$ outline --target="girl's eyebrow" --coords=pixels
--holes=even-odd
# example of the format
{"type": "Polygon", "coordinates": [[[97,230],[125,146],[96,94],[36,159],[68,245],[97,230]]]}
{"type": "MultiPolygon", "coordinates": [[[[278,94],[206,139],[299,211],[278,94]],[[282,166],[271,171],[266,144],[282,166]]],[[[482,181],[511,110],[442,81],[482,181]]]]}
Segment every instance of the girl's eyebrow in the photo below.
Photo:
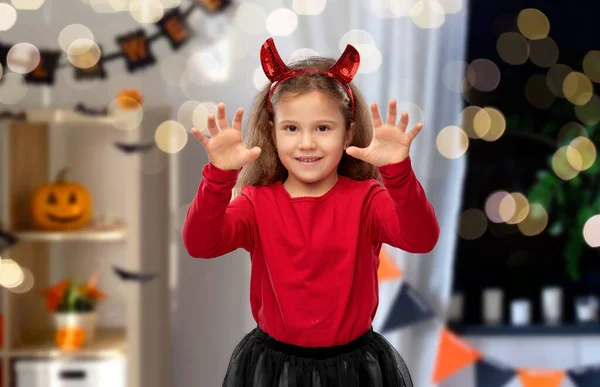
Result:
{"type": "MultiPolygon", "coordinates": [[[[324,119],[320,120],[315,120],[314,123],[322,123],[337,124],[337,122],[332,120],[327,119],[324,119]]],[[[280,124],[297,124],[298,122],[291,120],[283,120],[278,123],[280,124]]]]}

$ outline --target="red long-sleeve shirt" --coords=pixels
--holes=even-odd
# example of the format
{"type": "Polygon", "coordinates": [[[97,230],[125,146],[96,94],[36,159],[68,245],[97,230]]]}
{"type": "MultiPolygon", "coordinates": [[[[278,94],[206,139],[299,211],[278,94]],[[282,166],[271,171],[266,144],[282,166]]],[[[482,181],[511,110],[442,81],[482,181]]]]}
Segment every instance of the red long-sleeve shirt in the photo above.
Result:
{"type": "Polygon", "coordinates": [[[306,347],[332,346],[350,342],[370,328],[378,306],[378,277],[379,253],[383,243],[414,253],[426,253],[433,249],[439,237],[439,226],[434,210],[414,173],[409,159],[379,168],[385,188],[375,179],[360,182],[340,175],[335,186],[322,196],[292,198],[280,182],[264,186],[245,186],[238,197],[230,199],[239,171],[221,170],[209,163],[203,169],[203,177],[196,195],[188,210],[182,233],[183,242],[189,254],[197,258],[215,258],[240,248],[247,250],[251,258],[250,303],[253,316],[259,327],[279,341],[306,347]]]}

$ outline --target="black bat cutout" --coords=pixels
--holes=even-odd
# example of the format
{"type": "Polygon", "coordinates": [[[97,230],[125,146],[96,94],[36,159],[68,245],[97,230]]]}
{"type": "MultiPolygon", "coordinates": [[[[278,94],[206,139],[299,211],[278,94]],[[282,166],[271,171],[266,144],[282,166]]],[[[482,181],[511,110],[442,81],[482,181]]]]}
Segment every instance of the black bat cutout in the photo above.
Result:
{"type": "Polygon", "coordinates": [[[10,111],[2,111],[4,112],[0,112],[0,119],[5,119],[22,120],[26,120],[26,112],[14,113],[10,111]]]}
{"type": "Polygon", "coordinates": [[[156,277],[156,274],[143,274],[131,272],[122,269],[115,266],[113,266],[113,271],[118,275],[121,280],[127,281],[146,282],[152,280],[156,277]]]}
{"type": "Polygon", "coordinates": [[[108,108],[106,107],[98,109],[94,109],[86,107],[83,103],[78,103],[75,107],[75,111],[76,111],[83,114],[91,116],[107,116],[108,114],[108,108]]]}
{"type": "Polygon", "coordinates": [[[9,232],[0,229],[0,252],[3,252],[5,249],[10,247],[14,245],[19,242],[18,238],[13,234],[9,232]]]}
{"type": "Polygon", "coordinates": [[[120,150],[126,153],[142,152],[146,152],[150,150],[155,146],[155,142],[153,141],[149,141],[151,142],[143,143],[131,143],[131,144],[120,142],[115,142],[114,145],[120,150]]]}

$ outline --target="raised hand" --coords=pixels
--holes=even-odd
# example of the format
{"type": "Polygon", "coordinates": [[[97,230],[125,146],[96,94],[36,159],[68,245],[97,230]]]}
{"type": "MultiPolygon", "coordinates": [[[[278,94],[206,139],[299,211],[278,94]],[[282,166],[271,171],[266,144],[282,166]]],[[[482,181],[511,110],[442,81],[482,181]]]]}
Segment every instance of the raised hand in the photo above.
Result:
{"type": "Polygon", "coordinates": [[[395,100],[390,100],[389,105],[387,121],[384,123],[381,118],[378,107],[376,103],[371,104],[371,110],[374,134],[371,142],[367,148],[360,148],[353,146],[348,147],[346,151],[350,156],[364,161],[379,167],[400,162],[404,160],[409,156],[410,146],[412,142],[424,126],[420,123],[407,133],[406,129],[408,125],[408,114],[404,111],[401,116],[400,122],[396,125],[397,113],[397,106],[395,100]]]}
{"type": "Polygon", "coordinates": [[[239,108],[236,112],[233,121],[232,129],[229,126],[226,118],[224,102],[218,105],[217,116],[220,128],[218,128],[213,114],[209,114],[208,119],[208,129],[211,137],[210,139],[205,136],[196,128],[192,128],[192,134],[197,138],[207,151],[210,163],[222,170],[238,170],[247,164],[259,157],[261,150],[258,146],[248,150],[242,140],[242,123],[243,109],[239,108]]]}

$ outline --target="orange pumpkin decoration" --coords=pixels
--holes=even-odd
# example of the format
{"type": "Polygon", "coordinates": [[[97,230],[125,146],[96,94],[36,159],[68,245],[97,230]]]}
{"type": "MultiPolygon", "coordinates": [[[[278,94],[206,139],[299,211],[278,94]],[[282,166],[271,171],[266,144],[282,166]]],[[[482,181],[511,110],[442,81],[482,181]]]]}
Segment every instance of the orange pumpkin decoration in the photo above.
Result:
{"type": "Polygon", "coordinates": [[[136,89],[123,89],[118,93],[117,99],[119,106],[124,110],[129,110],[136,109],[143,104],[143,97],[141,93],[136,89]]]}
{"type": "Polygon", "coordinates": [[[36,227],[47,230],[66,231],[79,229],[87,225],[92,215],[92,202],[90,194],[84,186],[75,182],[70,182],[66,181],[67,167],[59,172],[55,182],[41,185],[33,192],[31,203],[31,210],[33,221],[36,227]]]}
{"type": "Polygon", "coordinates": [[[83,328],[79,327],[64,327],[57,330],[55,334],[55,341],[57,346],[61,349],[66,351],[70,351],[79,349],[85,344],[86,340],[86,334],[83,328]]]}

